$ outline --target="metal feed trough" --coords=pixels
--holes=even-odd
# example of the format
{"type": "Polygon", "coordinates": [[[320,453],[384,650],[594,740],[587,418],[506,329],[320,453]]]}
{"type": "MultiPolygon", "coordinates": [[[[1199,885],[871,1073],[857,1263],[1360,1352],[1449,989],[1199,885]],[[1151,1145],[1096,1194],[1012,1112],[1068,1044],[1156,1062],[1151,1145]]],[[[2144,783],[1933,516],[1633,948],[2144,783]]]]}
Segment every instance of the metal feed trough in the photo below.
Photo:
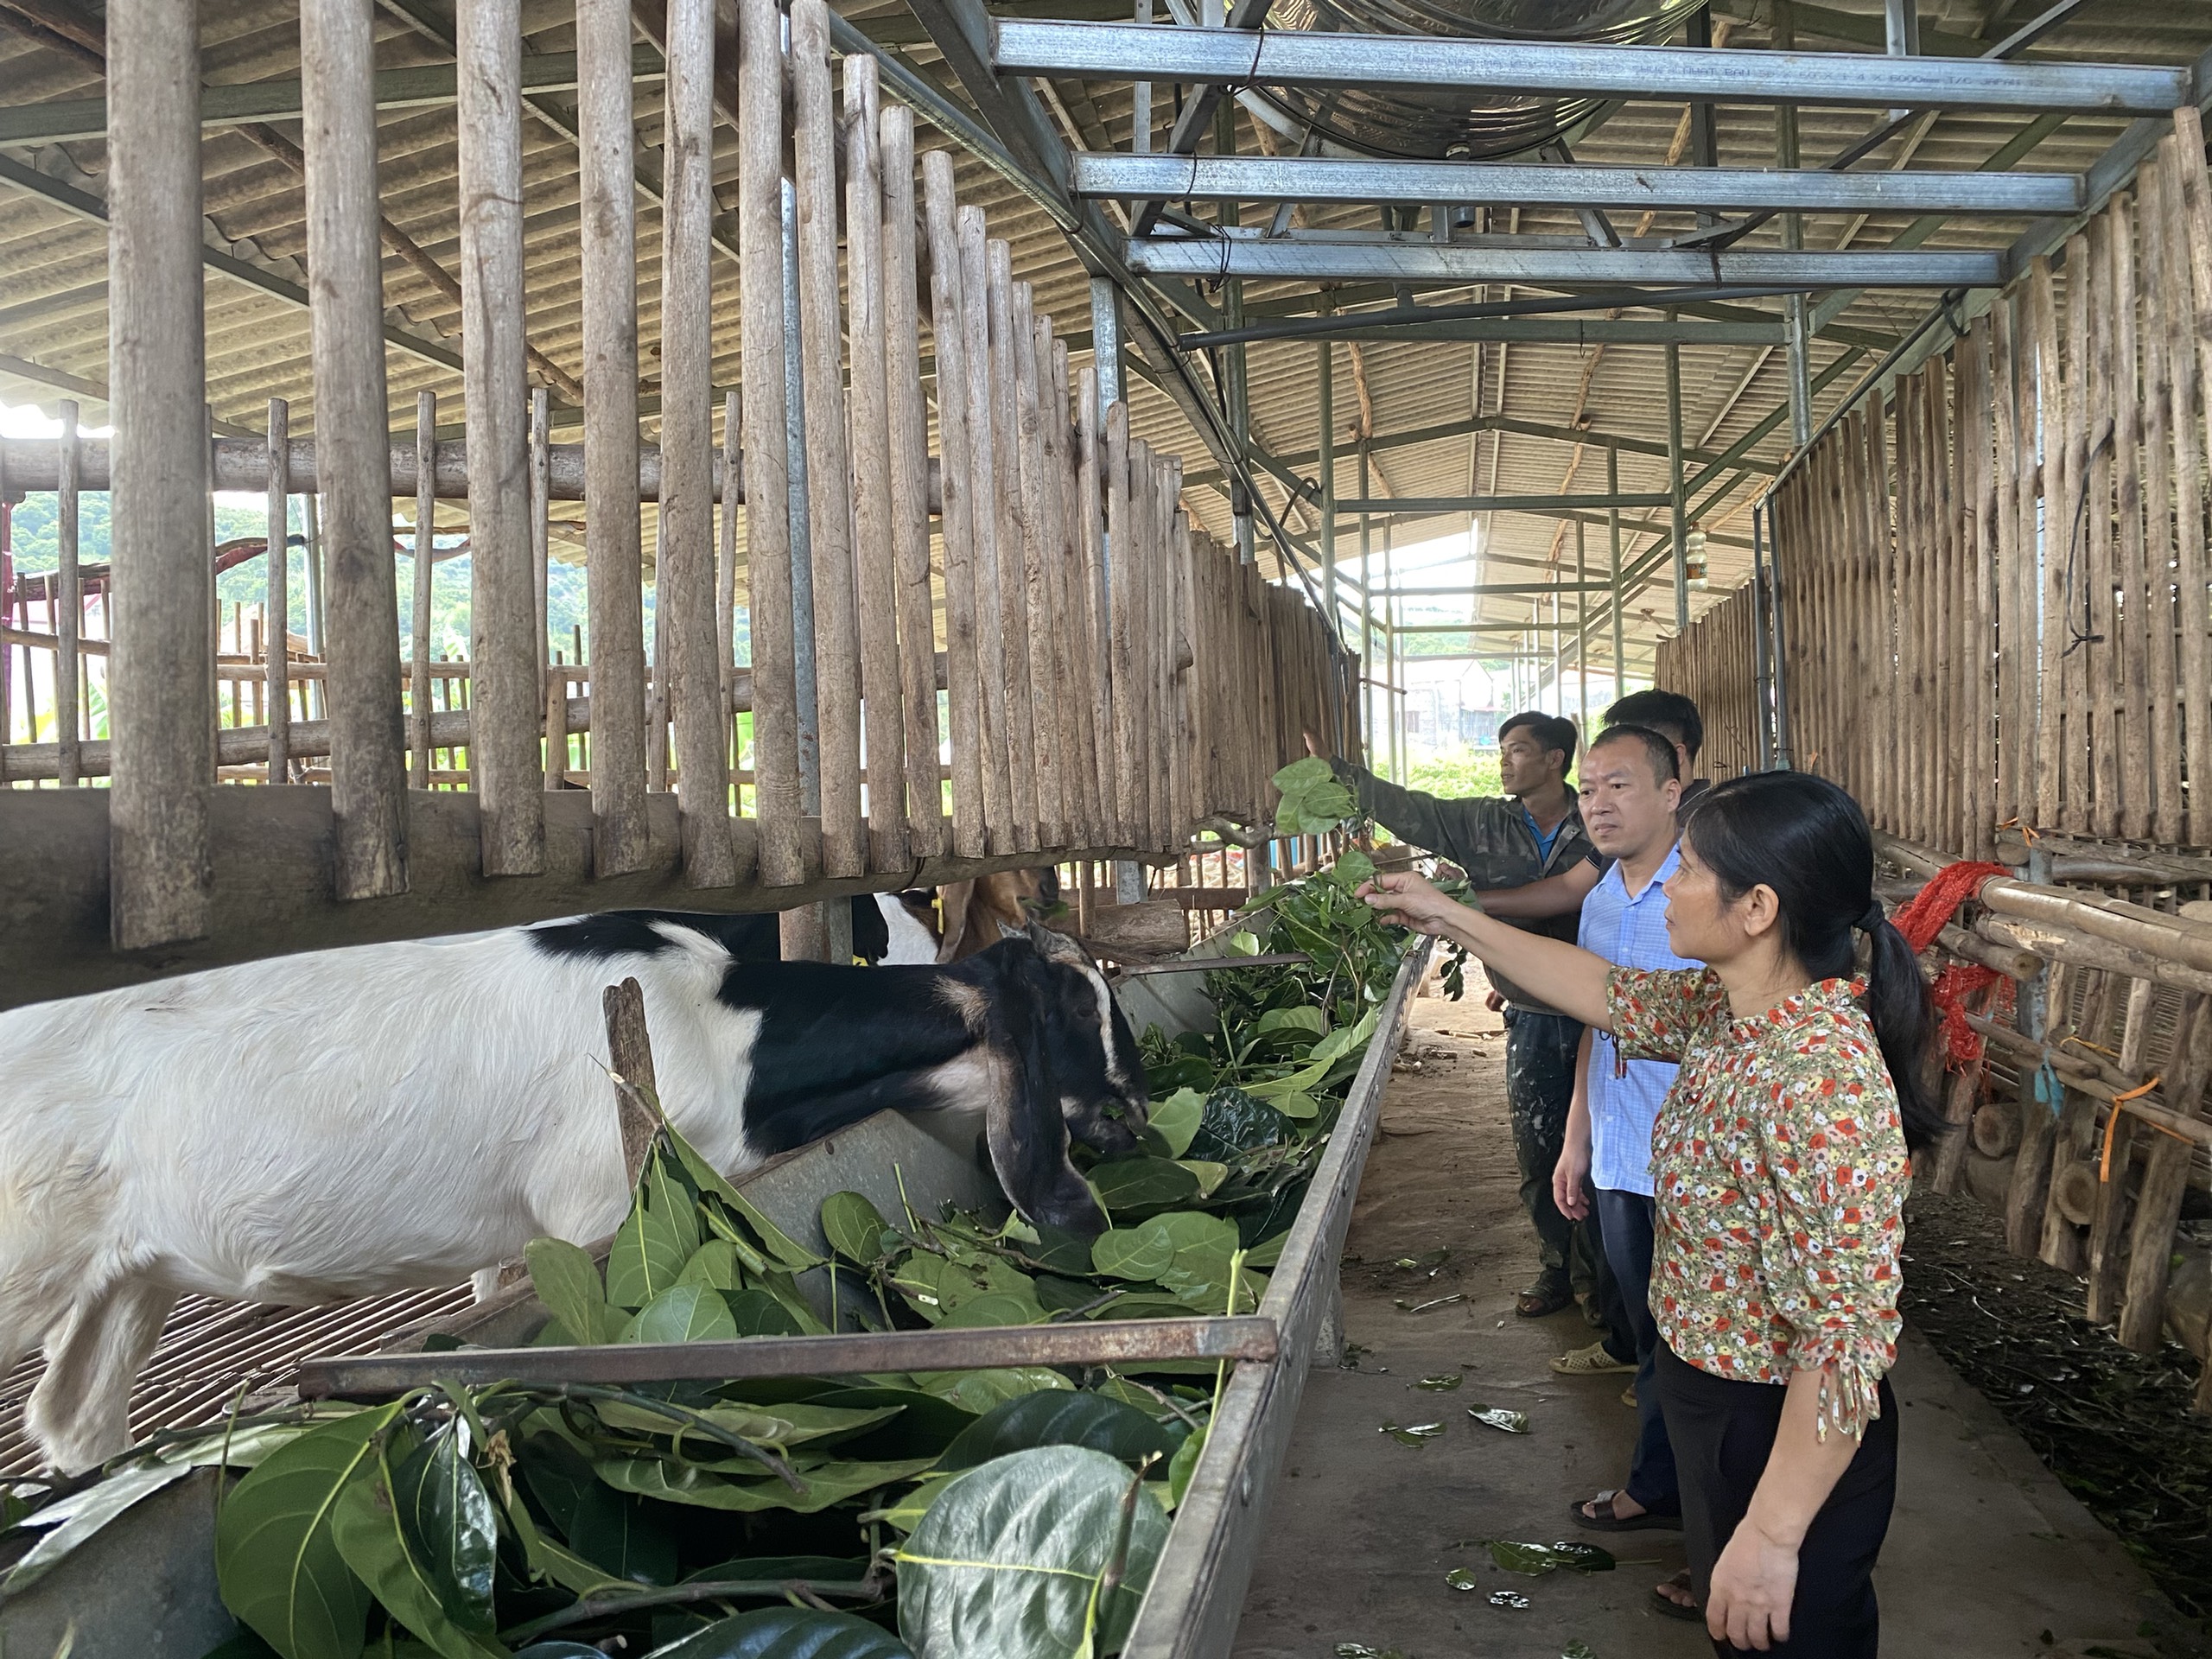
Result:
{"type": "MultiPolygon", "coordinates": [[[[1199,1659],[1229,1651],[1310,1366],[1338,1363],[1343,1344],[1338,1259],[1408,1003],[1429,960],[1425,941],[1408,953],[1256,1315],[1059,1324],[1037,1326],[755,1338],[730,1342],[563,1348],[524,1347],[549,1317],[524,1281],[462,1314],[416,1326],[375,1356],[306,1361],[297,1376],[301,1395],[382,1397],[433,1379],[606,1383],[1187,1360],[1226,1360],[1231,1368],[1213,1426],[1123,1652],[1135,1659],[1199,1659]],[[434,1354],[409,1351],[441,1332],[474,1345],[434,1354]]],[[[9,1651],[49,1653],[73,1628],[78,1654],[198,1656],[233,1628],[214,1591],[210,1471],[203,1471],[144,1502],[79,1549],[29,1591],[0,1605],[0,1641],[9,1651]]],[[[860,1191],[888,1214],[906,1202],[1003,1211],[1003,1200],[967,1132],[887,1112],[777,1161],[740,1185],[785,1230],[828,1254],[817,1218],[820,1201],[836,1190],[860,1191]]],[[[1116,988],[1132,1025],[1180,1031],[1211,1023],[1211,1007],[1190,970],[1131,976],[1116,988]]],[[[833,1292],[827,1269],[815,1269],[800,1285],[826,1315],[833,1292]]],[[[1210,942],[1192,957],[1192,970],[1217,947],[1210,942]]]]}

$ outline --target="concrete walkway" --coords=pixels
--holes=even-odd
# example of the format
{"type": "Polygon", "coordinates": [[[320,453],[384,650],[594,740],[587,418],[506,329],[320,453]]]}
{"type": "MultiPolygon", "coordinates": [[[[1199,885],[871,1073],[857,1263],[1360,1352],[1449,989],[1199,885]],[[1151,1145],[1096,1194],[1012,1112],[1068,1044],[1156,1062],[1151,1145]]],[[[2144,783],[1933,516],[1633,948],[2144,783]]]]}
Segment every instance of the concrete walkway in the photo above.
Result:
{"type": "MultiPolygon", "coordinates": [[[[1419,1001],[1409,1054],[1422,1065],[1394,1078],[1347,1248],[1346,1316],[1360,1367],[1313,1376],[1235,1650],[1247,1659],[1314,1659],[1351,1642],[1419,1659],[1467,1655],[1555,1659],[1579,1641],[1598,1659],[1703,1659],[1713,1651],[1700,1628],[1652,1611],[1649,1586],[1683,1564],[1678,1534],[1649,1531],[1605,1536],[1579,1532],[1567,1516],[1568,1501],[1621,1483],[1634,1416],[1619,1401],[1624,1376],[1564,1379],[1548,1370],[1552,1356],[1591,1339],[1577,1313],[1532,1323],[1512,1316],[1511,1296],[1534,1277],[1534,1243],[1519,1210],[1502,1091],[1502,1031],[1472,992],[1464,1002],[1419,1001]],[[1573,1536],[1607,1544],[1624,1563],[1614,1573],[1529,1579],[1499,1571],[1474,1541],[1497,1538],[1546,1542],[1573,1536]],[[1467,1408],[1498,1405],[1528,1413],[1532,1432],[1516,1437],[1471,1421],[1467,1408]],[[1418,1447],[1396,1444],[1379,1426],[1440,1421],[1446,1433],[1418,1447]],[[1456,1391],[1423,1391],[1416,1379],[1458,1371],[1465,1379],[1456,1391]],[[1435,1273],[1390,1264],[1448,1247],[1435,1273]],[[1498,1589],[1526,1596],[1525,1610],[1490,1605],[1498,1589]],[[1464,1300],[1419,1313],[1403,1306],[1457,1294],[1464,1300]],[[1470,1567],[1475,1589],[1452,1589],[1446,1573],[1470,1567]]],[[[1910,1337],[1894,1378],[1904,1418],[1899,1503],[1878,1574],[1886,1655],[1968,1659],[2018,1655],[2190,1655],[2203,1649],[2123,1549],[2055,1480],[1995,1412],[1925,1346],[1910,1337]]]]}

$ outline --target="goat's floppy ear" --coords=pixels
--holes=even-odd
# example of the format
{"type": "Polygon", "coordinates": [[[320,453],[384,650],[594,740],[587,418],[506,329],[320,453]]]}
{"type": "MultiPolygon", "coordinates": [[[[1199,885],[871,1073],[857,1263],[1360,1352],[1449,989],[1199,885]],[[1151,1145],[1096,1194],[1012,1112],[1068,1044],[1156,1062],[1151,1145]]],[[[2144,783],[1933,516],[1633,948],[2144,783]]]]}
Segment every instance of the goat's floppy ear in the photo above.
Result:
{"type": "Polygon", "coordinates": [[[1022,929],[1011,925],[1001,920],[995,918],[1001,940],[1025,938],[1025,934],[1022,929]]]}
{"type": "Polygon", "coordinates": [[[1033,921],[1027,929],[1027,936],[1046,960],[1081,969],[1090,969],[1096,966],[1081,944],[1069,935],[1033,921]]]}
{"type": "MultiPolygon", "coordinates": [[[[994,1074],[986,1106],[986,1139],[995,1173],[1013,1205],[1033,1224],[1048,1224],[1085,1237],[1096,1236],[1109,1224],[1093,1192],[1069,1159],[1070,1137],[1033,1008],[1001,1006],[990,1045],[994,1074]]],[[[1026,988],[1016,990],[1017,1000],[1028,996],[1026,988]]]]}

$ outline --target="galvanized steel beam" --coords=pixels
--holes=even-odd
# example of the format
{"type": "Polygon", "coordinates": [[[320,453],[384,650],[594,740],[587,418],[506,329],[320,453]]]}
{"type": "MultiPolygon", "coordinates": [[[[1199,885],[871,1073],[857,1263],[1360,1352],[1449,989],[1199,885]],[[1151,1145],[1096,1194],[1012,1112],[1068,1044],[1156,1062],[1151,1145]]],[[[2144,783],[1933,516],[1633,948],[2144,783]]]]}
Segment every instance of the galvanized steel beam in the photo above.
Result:
{"type": "Polygon", "coordinates": [[[2082,177],[2065,173],[1904,172],[1844,173],[1732,168],[1528,165],[1316,157],[1202,156],[1086,153],[1073,156],[1073,189],[1077,197],[1325,202],[1461,202],[1598,208],[2030,215],[2078,212],[2085,198],[2082,177]]]}
{"type": "Polygon", "coordinates": [[[2190,70],[2148,65],[2006,61],[1845,54],[1517,41],[1454,37],[1212,29],[1002,19],[995,23],[993,60],[1001,73],[1262,86],[1399,86],[1478,91],[1485,95],[1585,96],[1640,101],[2086,112],[2151,116],[2168,111],[2193,95],[2190,70]]]}
{"type": "Polygon", "coordinates": [[[1141,274],[1209,279],[1238,278],[1289,281],[1370,281],[1431,286],[1523,283],[1548,285],[1719,283],[1752,286],[1961,289],[2003,286],[2005,257],[1991,251],[1812,252],[1732,250],[1716,253],[1688,251],[1529,249],[1382,238],[1351,239],[1262,238],[1249,235],[1134,239],[1128,245],[1129,268],[1141,274]]]}
{"type": "Polygon", "coordinates": [[[1501,512],[1551,514],[1556,512],[1611,508],[1649,508],[1669,506],[1672,497],[1664,493],[1621,493],[1536,494],[1479,494],[1413,498],[1386,497],[1340,499],[1336,505],[1339,514],[1380,518],[1407,518],[1446,513],[1501,512]]]}

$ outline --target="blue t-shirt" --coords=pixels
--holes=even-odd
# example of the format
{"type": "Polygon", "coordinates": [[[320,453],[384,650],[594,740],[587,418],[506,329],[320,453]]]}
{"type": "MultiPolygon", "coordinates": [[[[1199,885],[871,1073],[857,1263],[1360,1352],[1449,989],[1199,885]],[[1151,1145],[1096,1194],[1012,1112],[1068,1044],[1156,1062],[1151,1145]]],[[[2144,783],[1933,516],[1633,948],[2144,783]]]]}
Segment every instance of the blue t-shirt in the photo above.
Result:
{"type": "MultiPolygon", "coordinates": [[[[1655,1190],[1649,1167],[1653,1125],[1679,1068],[1670,1062],[1622,1059],[1611,1033],[1593,1028],[1587,1086],[1592,1137],[1592,1182],[1599,1189],[1651,1195],[1655,1190]]],[[[1615,965],[1643,969],[1695,969],[1704,964],[1675,956],[1668,946],[1664,883],[1679,867],[1679,847],[1675,847],[1639,893],[1630,896],[1618,861],[1607,868],[1582,906],[1577,943],[1615,965]]]]}

